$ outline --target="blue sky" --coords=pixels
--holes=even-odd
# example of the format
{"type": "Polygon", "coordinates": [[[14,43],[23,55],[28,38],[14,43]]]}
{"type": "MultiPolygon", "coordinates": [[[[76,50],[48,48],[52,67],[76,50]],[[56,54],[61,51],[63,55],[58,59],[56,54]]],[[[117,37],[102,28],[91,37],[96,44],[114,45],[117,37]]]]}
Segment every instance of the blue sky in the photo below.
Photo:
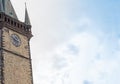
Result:
{"type": "Polygon", "coordinates": [[[116,0],[85,0],[83,1],[79,0],[75,0],[74,3],[76,2],[76,4],[71,6],[71,8],[75,8],[73,10],[69,9],[71,13],[69,17],[70,19],[72,16],[72,19],[76,19],[80,17],[81,14],[83,14],[87,16],[88,17],[92,18],[92,20],[93,20],[97,23],[95,24],[102,25],[103,25],[104,28],[100,28],[107,31],[110,30],[118,30],[119,24],[120,20],[119,22],[120,17],[119,16],[120,13],[119,6],[120,8],[119,4],[120,6],[120,1],[116,0]]]}
{"type": "MultiPolygon", "coordinates": [[[[34,83],[37,84],[120,84],[120,79],[119,81],[120,75],[120,32],[119,34],[120,28],[120,1],[118,0],[38,0],[27,0],[29,13],[32,25],[32,29],[34,37],[31,40],[31,49],[32,53],[33,65],[34,83]]],[[[26,0],[20,0],[18,5],[18,1],[14,0],[10,0],[12,1],[14,5],[19,18],[22,20],[23,16],[21,13],[22,11],[23,13],[24,3],[26,0]]]]}

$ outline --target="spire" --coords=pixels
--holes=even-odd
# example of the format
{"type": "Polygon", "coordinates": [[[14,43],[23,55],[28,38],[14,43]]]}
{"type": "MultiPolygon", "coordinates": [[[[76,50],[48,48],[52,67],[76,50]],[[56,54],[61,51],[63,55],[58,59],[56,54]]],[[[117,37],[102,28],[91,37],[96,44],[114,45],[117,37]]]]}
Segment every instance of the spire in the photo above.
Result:
{"type": "Polygon", "coordinates": [[[30,25],[31,25],[28,13],[26,3],[25,4],[25,24],[30,25]]]}
{"type": "Polygon", "coordinates": [[[14,17],[12,18],[18,19],[14,9],[12,5],[10,0],[0,0],[0,13],[2,11],[3,12],[9,16],[14,17]]]}

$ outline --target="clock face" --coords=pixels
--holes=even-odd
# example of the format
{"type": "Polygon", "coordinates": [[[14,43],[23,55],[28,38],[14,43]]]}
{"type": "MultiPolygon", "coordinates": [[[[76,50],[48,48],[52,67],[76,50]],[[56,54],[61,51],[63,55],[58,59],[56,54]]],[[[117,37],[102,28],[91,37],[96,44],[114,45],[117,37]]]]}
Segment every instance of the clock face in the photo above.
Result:
{"type": "Polygon", "coordinates": [[[21,40],[18,35],[14,34],[12,34],[11,37],[12,44],[17,47],[19,47],[21,44],[21,40]]]}

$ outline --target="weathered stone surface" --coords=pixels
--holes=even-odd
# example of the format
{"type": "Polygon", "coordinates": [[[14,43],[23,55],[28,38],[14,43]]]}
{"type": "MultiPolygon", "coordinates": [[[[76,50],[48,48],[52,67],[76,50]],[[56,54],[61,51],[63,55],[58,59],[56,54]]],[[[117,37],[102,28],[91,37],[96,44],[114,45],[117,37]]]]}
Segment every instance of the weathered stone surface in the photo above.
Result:
{"type": "Polygon", "coordinates": [[[28,59],[22,58],[18,56],[4,51],[3,53],[5,54],[3,54],[4,60],[4,70],[3,68],[4,76],[4,83],[7,84],[32,84],[31,78],[32,80],[31,73],[30,64],[30,60],[28,59]]]}

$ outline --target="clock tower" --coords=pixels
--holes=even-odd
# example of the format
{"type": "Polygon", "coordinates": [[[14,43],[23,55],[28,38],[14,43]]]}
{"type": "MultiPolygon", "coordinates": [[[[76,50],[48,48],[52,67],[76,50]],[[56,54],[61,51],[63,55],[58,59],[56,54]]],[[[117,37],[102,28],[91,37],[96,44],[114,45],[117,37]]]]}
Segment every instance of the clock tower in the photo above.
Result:
{"type": "Polygon", "coordinates": [[[19,21],[12,5],[10,0],[0,0],[0,84],[33,84],[31,60],[30,51],[30,45],[29,43],[30,39],[32,36],[31,30],[31,26],[28,14],[27,9],[25,9],[25,21],[23,22],[19,21]]]}

